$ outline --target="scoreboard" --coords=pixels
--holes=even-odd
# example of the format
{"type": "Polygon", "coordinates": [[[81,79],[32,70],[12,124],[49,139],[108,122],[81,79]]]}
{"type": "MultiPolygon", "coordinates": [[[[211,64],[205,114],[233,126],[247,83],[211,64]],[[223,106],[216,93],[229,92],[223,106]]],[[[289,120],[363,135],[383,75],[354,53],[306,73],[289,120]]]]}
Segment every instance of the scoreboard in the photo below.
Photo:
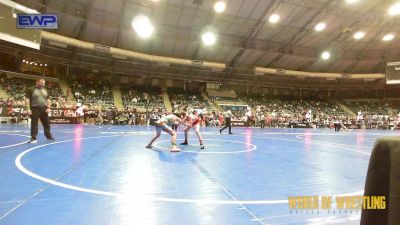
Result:
{"type": "Polygon", "coordinates": [[[400,84],[400,62],[389,62],[387,63],[386,72],[386,83],[389,84],[400,84]]]}

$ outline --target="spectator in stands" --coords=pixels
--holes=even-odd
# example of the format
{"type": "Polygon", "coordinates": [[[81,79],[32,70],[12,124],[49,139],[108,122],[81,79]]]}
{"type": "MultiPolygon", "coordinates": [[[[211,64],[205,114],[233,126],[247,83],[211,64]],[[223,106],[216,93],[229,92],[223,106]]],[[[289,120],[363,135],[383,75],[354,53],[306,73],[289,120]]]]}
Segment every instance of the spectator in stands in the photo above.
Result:
{"type": "Polygon", "coordinates": [[[96,123],[98,125],[102,125],[104,122],[103,117],[103,113],[102,112],[98,112],[97,114],[96,123]]]}
{"type": "Polygon", "coordinates": [[[128,116],[128,121],[129,119],[128,124],[131,125],[135,125],[135,113],[134,113],[131,111],[129,111],[128,116]]]}

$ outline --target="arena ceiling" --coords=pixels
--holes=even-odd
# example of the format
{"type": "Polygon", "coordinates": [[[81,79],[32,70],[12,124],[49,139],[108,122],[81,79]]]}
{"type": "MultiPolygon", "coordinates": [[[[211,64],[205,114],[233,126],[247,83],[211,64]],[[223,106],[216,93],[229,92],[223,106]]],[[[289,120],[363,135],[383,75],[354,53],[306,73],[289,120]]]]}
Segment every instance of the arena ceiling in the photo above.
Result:
{"type": "MultiPolygon", "coordinates": [[[[229,69],[217,75],[217,79],[234,79],[242,74],[254,75],[251,68],[255,66],[317,72],[362,73],[384,73],[387,61],[400,61],[400,16],[389,16],[387,10],[397,1],[389,0],[361,0],[354,4],[347,4],[345,0],[227,0],[226,10],[220,15],[213,10],[214,0],[160,0],[156,2],[149,0],[32,0],[28,1],[16,0],[16,2],[44,13],[59,13],[60,21],[56,33],[82,40],[150,54],[225,63],[229,69]],[[155,34],[149,39],[144,40],[136,35],[131,26],[132,18],[139,14],[144,14],[149,17],[155,28],[155,34]],[[200,39],[203,29],[208,26],[214,27],[218,35],[218,42],[212,46],[204,46],[200,39]],[[275,24],[268,23],[268,18],[275,13],[280,14],[280,21],[275,24]],[[326,50],[331,51],[331,59],[322,61],[319,54],[326,50]],[[321,32],[316,32],[313,27],[320,22],[326,23],[326,29],[321,32]],[[388,32],[396,35],[392,41],[385,42],[381,39],[388,32]],[[365,37],[356,41],[353,36],[356,31],[365,31],[365,37]]],[[[146,65],[139,62],[133,66],[126,60],[113,59],[100,53],[69,47],[65,49],[51,45],[44,41],[41,53],[58,56],[63,52],[63,58],[99,65],[138,70],[146,65]]],[[[183,74],[196,75],[191,68],[170,68],[172,74],[179,70],[183,74]]]]}

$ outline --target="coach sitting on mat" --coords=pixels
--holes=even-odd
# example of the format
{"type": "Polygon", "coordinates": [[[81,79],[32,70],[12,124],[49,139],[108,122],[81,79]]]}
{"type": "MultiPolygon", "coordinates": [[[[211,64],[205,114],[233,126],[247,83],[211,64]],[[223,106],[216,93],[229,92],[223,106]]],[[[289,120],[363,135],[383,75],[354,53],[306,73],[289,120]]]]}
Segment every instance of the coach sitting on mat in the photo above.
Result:
{"type": "Polygon", "coordinates": [[[36,80],[36,86],[31,87],[26,90],[25,99],[25,110],[27,110],[27,114],[31,116],[31,138],[28,143],[32,143],[33,144],[38,143],[36,139],[38,132],[38,120],[40,120],[43,126],[45,135],[48,140],[54,140],[50,132],[50,121],[48,115],[50,111],[50,101],[48,93],[44,88],[45,82],[44,78],[40,78],[36,80]]]}

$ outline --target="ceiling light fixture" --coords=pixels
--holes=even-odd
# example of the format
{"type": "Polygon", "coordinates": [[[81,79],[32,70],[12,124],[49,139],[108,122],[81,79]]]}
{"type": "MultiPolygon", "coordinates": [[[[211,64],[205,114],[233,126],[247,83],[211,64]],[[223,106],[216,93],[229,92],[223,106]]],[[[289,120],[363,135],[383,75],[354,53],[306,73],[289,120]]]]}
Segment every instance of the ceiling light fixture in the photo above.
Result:
{"type": "Polygon", "coordinates": [[[210,31],[207,32],[202,35],[202,40],[205,45],[208,46],[214,45],[216,42],[217,37],[216,37],[215,33],[214,33],[210,31]]]}
{"type": "Polygon", "coordinates": [[[328,60],[330,57],[330,52],[326,51],[325,51],[321,54],[321,58],[324,60],[328,60]]]}
{"type": "Polygon", "coordinates": [[[359,0],[347,0],[345,1],[349,4],[353,4],[359,2],[359,0]]]}
{"type": "Polygon", "coordinates": [[[390,7],[388,11],[390,13],[388,14],[392,16],[399,15],[400,13],[400,2],[398,2],[396,3],[390,7]]]}
{"type": "Polygon", "coordinates": [[[132,26],[135,31],[138,35],[140,37],[145,39],[150,37],[153,33],[154,32],[154,28],[150,21],[148,17],[143,15],[137,15],[132,21],[132,26]]]}
{"type": "Polygon", "coordinates": [[[227,4],[223,1],[217,1],[214,5],[214,9],[217,13],[221,13],[225,11],[226,5],[227,4]]]}
{"type": "Polygon", "coordinates": [[[274,14],[269,17],[269,22],[273,24],[277,23],[280,19],[280,16],[278,14],[274,14]]]}
{"type": "Polygon", "coordinates": [[[354,39],[358,39],[357,40],[361,39],[365,36],[365,32],[364,32],[358,31],[360,32],[357,32],[353,35],[354,39]]]}
{"type": "Polygon", "coordinates": [[[394,34],[387,34],[381,39],[384,41],[390,41],[394,39],[394,34]]]}
{"type": "Polygon", "coordinates": [[[315,29],[318,33],[319,32],[325,29],[326,28],[326,24],[322,22],[318,23],[315,27],[315,29]]]}

